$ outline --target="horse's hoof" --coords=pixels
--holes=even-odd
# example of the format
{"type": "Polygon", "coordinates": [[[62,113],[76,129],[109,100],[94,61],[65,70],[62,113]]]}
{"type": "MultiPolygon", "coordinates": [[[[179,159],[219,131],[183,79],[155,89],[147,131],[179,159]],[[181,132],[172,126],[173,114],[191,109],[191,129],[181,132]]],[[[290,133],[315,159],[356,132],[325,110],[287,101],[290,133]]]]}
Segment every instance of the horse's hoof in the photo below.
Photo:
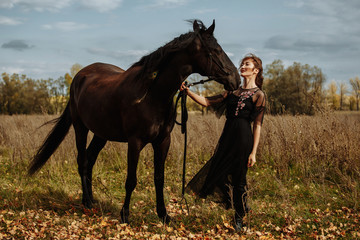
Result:
{"type": "Polygon", "coordinates": [[[164,216],[159,218],[162,220],[163,224],[170,224],[168,223],[173,222],[172,218],[167,214],[164,216]]]}
{"type": "Polygon", "coordinates": [[[129,222],[128,217],[125,217],[121,216],[121,223],[124,224],[129,224],[129,222]]]}
{"type": "Polygon", "coordinates": [[[92,201],[88,200],[83,200],[82,203],[86,209],[92,209],[93,207],[92,201]]]}
{"type": "Polygon", "coordinates": [[[233,225],[235,232],[241,232],[243,227],[245,226],[244,222],[243,222],[242,218],[237,218],[239,219],[235,219],[234,225],[233,225]]]}
{"type": "Polygon", "coordinates": [[[122,209],[120,213],[121,219],[121,223],[125,223],[129,224],[129,217],[128,219],[129,213],[125,213],[127,212],[122,209]]]}

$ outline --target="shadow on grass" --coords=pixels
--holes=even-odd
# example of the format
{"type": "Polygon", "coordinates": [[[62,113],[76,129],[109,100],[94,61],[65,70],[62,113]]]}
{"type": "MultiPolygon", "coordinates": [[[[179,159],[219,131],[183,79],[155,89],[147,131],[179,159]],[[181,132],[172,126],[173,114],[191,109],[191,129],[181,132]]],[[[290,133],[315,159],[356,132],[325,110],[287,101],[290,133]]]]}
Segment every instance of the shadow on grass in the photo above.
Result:
{"type": "Polygon", "coordinates": [[[1,199],[1,204],[3,209],[7,208],[16,211],[38,210],[40,209],[54,212],[60,216],[71,214],[73,213],[91,215],[104,215],[120,219],[120,213],[121,207],[112,200],[97,200],[96,198],[92,209],[85,208],[81,201],[81,196],[77,194],[74,196],[62,190],[54,189],[51,186],[46,189],[14,192],[10,192],[7,190],[0,190],[1,199]]]}

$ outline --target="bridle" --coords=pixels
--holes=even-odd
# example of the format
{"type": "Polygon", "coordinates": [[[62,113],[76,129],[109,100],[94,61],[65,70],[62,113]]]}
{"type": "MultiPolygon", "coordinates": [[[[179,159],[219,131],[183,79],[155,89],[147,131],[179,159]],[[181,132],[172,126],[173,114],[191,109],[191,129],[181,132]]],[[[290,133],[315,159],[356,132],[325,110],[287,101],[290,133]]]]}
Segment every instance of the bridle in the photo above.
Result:
{"type": "MultiPolygon", "coordinates": [[[[209,63],[210,61],[209,68],[210,72],[212,68],[212,64],[215,63],[219,68],[226,76],[230,75],[231,74],[227,71],[226,70],[223,64],[218,58],[214,58],[212,53],[211,52],[209,48],[203,39],[199,32],[196,35],[199,39],[201,43],[205,49],[209,58],[209,63]]],[[[215,76],[213,76],[209,78],[215,78],[215,76]]]]}

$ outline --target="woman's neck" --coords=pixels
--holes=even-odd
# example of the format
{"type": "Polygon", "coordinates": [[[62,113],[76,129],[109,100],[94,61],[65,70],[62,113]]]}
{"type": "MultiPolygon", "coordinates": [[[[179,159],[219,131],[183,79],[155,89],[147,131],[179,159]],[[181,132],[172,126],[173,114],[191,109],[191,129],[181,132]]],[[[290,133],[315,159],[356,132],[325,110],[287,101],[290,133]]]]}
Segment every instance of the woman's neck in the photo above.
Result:
{"type": "Polygon", "coordinates": [[[255,77],[252,77],[248,78],[244,77],[243,82],[243,86],[241,87],[245,89],[256,88],[257,86],[255,82],[255,77]]]}

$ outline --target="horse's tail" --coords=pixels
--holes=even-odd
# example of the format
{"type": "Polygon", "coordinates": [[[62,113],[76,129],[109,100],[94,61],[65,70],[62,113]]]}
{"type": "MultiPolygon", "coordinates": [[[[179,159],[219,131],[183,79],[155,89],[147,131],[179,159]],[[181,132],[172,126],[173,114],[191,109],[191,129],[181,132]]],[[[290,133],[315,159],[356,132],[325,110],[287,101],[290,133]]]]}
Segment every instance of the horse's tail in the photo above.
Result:
{"type": "Polygon", "coordinates": [[[67,134],[72,123],[70,111],[69,102],[64,111],[60,117],[53,120],[47,123],[56,123],[51,131],[46,138],[42,146],[38,150],[36,154],[32,160],[31,164],[28,170],[28,175],[32,175],[38,171],[47,161],[50,157],[55,151],[63,140],[67,134]]]}

